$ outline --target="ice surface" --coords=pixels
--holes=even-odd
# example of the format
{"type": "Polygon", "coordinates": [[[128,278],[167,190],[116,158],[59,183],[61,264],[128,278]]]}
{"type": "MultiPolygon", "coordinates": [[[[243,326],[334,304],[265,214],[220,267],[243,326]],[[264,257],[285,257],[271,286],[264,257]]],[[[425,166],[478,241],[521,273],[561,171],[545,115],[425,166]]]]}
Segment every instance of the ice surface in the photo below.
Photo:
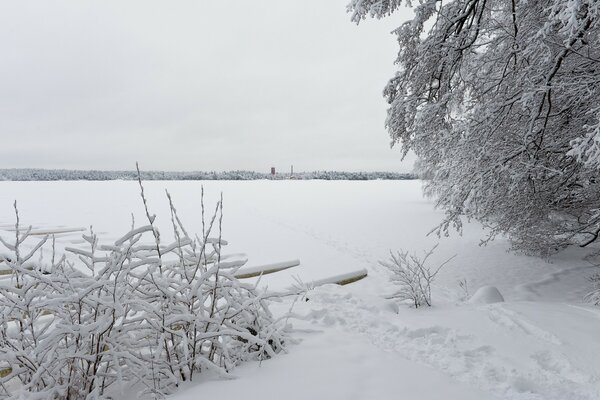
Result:
{"type": "MultiPolygon", "coordinates": [[[[294,311],[305,319],[291,321],[301,342],[288,346],[289,353],[261,363],[248,364],[234,371],[237,379],[225,381],[209,380],[189,385],[173,398],[181,400],[197,398],[292,399],[417,399],[600,400],[600,309],[582,303],[588,276],[598,269],[582,259],[594,249],[570,249],[546,261],[507,252],[509,244],[502,236],[484,247],[478,246],[484,229],[476,223],[467,223],[462,237],[455,234],[448,238],[425,236],[444,214],[421,196],[419,181],[323,182],[319,181],[204,182],[207,203],[213,207],[222,190],[224,195],[223,238],[228,240],[227,253],[244,253],[249,266],[270,264],[282,260],[301,259],[300,266],[261,277],[260,284],[274,291],[283,290],[298,280],[310,282],[366,268],[369,277],[347,286],[325,285],[308,293],[308,301],[297,302],[294,311]],[[387,272],[377,261],[388,258],[389,250],[403,249],[419,254],[439,242],[432,263],[457,255],[439,274],[432,293],[434,307],[415,310],[385,298],[394,291],[387,272]],[[487,304],[491,293],[472,294],[483,299],[475,304],[464,303],[465,294],[457,282],[465,279],[469,288],[492,286],[501,292],[505,302],[487,304]]],[[[131,228],[131,211],[138,227],[147,224],[135,182],[0,182],[0,234],[7,239],[14,237],[13,200],[18,200],[22,221],[40,230],[93,225],[101,243],[113,243],[131,228]]],[[[189,232],[201,232],[200,182],[147,182],[145,186],[151,214],[156,213],[164,244],[171,242],[172,231],[165,188],[172,194],[179,215],[189,232]]],[[[57,247],[82,247],[80,232],[64,232],[57,236],[57,247]]],[[[274,305],[274,313],[283,314],[290,309],[292,299],[274,305]]]]}

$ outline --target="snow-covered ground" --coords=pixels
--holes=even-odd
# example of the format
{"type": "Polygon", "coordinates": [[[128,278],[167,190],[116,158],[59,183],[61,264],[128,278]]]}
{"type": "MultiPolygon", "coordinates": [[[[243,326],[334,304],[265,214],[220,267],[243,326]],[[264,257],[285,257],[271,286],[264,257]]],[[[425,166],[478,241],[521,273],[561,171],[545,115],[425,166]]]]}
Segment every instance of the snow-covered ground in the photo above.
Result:
{"type": "MultiPolygon", "coordinates": [[[[589,288],[586,280],[597,268],[582,258],[591,250],[573,249],[562,253],[547,262],[536,258],[508,253],[508,243],[502,237],[482,248],[478,245],[484,231],[475,223],[466,224],[463,234],[440,239],[426,235],[443,216],[421,194],[419,181],[237,181],[204,182],[207,208],[212,208],[221,191],[224,195],[223,237],[229,241],[228,252],[248,254],[248,266],[300,259],[300,266],[263,277],[261,283],[271,290],[282,290],[298,280],[307,282],[366,267],[369,278],[345,287],[327,285],[308,292],[308,301],[297,301],[293,310],[304,318],[291,320],[300,343],[290,344],[288,353],[259,364],[248,364],[236,369],[233,380],[208,380],[184,387],[173,399],[215,398],[358,399],[600,399],[600,309],[583,304],[582,297],[589,288]],[[386,271],[377,261],[387,258],[390,250],[403,249],[420,254],[439,242],[432,261],[438,262],[457,256],[441,271],[433,291],[434,307],[416,310],[384,299],[395,290],[386,271]],[[506,302],[487,304],[465,302],[458,281],[466,279],[471,295],[481,286],[492,285],[499,289],[506,302]]],[[[81,245],[81,228],[92,226],[104,244],[115,240],[130,229],[132,211],[138,226],[146,224],[137,184],[128,180],[103,182],[0,182],[0,234],[7,238],[14,223],[12,202],[17,199],[22,223],[40,231],[61,230],[56,236],[59,247],[81,245]]],[[[189,231],[201,231],[200,182],[153,181],[145,183],[151,213],[156,213],[166,242],[171,233],[170,218],[165,188],[172,194],[178,211],[189,231]]],[[[274,311],[282,314],[289,310],[291,300],[273,305],[274,311]]]]}

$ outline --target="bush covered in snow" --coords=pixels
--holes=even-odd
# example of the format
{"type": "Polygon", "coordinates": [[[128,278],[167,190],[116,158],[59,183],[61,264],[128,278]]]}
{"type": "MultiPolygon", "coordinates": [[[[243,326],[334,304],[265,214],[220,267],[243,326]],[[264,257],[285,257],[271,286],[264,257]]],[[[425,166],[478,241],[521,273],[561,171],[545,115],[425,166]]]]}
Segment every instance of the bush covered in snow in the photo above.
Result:
{"type": "Polygon", "coordinates": [[[409,255],[408,251],[390,252],[390,259],[387,261],[380,261],[380,264],[390,270],[392,274],[391,279],[398,287],[398,291],[389,297],[401,300],[408,300],[417,308],[424,305],[431,306],[431,286],[437,275],[443,266],[447,264],[451,259],[450,258],[433,269],[427,264],[437,245],[423,255],[422,258],[416,255],[409,255]]]}
{"type": "Polygon", "coordinates": [[[202,235],[189,235],[178,217],[172,202],[170,211],[176,241],[165,245],[154,223],[155,216],[149,213],[141,186],[148,223],[132,229],[111,245],[102,245],[92,230],[84,237],[88,248],[68,248],[70,254],[58,257],[53,250],[51,260],[36,261],[43,245],[54,240],[45,237],[25,252],[23,242],[34,240],[29,231],[20,228],[18,211],[15,203],[17,219],[15,236],[10,240],[2,238],[1,242],[10,251],[1,259],[12,276],[0,283],[0,396],[21,396],[43,399],[90,399],[116,397],[124,387],[135,387],[143,398],[160,398],[175,391],[181,382],[191,380],[199,373],[209,372],[224,375],[241,362],[271,357],[283,348],[286,326],[271,315],[264,295],[253,285],[242,283],[233,274],[246,262],[221,255],[221,248],[226,242],[221,239],[222,201],[218,202],[213,216],[202,221],[202,235]]]}

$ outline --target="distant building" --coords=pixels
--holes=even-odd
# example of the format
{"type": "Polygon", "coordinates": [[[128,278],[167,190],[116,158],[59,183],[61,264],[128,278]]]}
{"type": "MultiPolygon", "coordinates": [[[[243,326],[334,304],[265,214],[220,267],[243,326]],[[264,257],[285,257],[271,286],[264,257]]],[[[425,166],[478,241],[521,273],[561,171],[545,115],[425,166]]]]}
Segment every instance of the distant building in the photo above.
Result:
{"type": "Polygon", "coordinates": [[[271,167],[271,176],[274,177],[276,173],[276,171],[275,167],[271,167]]]}

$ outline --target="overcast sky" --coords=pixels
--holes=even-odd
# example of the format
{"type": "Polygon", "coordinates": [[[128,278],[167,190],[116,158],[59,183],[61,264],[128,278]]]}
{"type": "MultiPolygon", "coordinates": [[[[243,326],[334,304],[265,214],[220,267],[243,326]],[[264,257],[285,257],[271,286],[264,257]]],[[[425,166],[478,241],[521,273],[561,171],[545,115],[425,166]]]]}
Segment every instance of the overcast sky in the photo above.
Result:
{"type": "Polygon", "coordinates": [[[295,170],[372,170],[410,171],[412,159],[401,163],[399,148],[390,149],[390,140],[384,126],[387,105],[381,95],[385,83],[393,74],[397,44],[390,32],[406,18],[400,14],[381,21],[372,20],[355,26],[344,9],[348,0],[289,0],[221,1],[42,0],[36,1],[4,1],[0,3],[0,134],[0,168],[132,169],[137,159],[145,170],[226,170],[241,169],[267,171],[272,166],[286,170],[293,163],[295,170]]]}

